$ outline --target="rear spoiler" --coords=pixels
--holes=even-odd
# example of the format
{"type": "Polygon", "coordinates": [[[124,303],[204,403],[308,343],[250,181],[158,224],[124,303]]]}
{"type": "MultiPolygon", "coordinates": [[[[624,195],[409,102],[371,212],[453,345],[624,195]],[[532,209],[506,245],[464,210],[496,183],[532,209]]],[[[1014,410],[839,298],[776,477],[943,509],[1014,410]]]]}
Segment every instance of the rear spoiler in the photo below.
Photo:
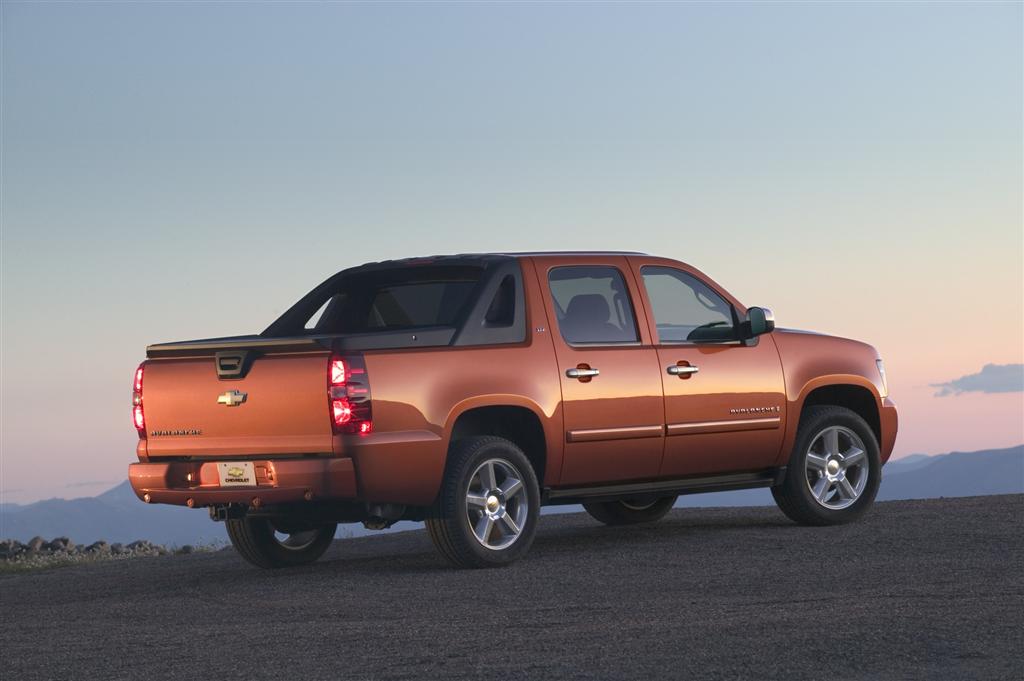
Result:
{"type": "Polygon", "coordinates": [[[332,346],[332,338],[319,336],[279,338],[269,338],[256,335],[247,336],[227,337],[155,344],[146,347],[146,358],[197,357],[213,357],[219,352],[229,350],[250,350],[259,352],[286,353],[319,352],[329,351],[332,346]]]}
{"type": "Polygon", "coordinates": [[[332,335],[273,337],[256,335],[216,338],[156,344],[147,347],[146,354],[148,359],[212,357],[223,351],[249,351],[257,356],[270,353],[317,353],[329,351],[347,351],[409,349],[447,346],[451,344],[456,332],[455,327],[431,327],[408,331],[391,331],[375,333],[332,335]]]}

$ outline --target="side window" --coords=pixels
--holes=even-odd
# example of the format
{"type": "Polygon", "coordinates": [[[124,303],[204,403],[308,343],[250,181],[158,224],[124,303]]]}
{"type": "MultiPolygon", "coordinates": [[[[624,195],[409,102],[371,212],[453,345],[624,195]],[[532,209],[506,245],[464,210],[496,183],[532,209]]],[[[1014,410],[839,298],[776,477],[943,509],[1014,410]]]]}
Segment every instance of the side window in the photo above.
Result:
{"type": "Polygon", "coordinates": [[[606,266],[570,266],[551,269],[549,276],[549,285],[556,311],[560,331],[564,340],[571,344],[625,343],[638,341],[637,329],[633,310],[622,274],[617,268],[606,266]]]}
{"type": "Polygon", "coordinates": [[[650,301],[660,343],[727,341],[736,339],[735,313],[731,305],[700,280],[682,271],[665,267],[642,267],[641,272],[645,287],[650,301]]]}
{"type": "Polygon", "coordinates": [[[497,289],[485,315],[484,322],[491,327],[507,327],[513,325],[515,318],[515,278],[511,275],[506,275],[497,289]]]}

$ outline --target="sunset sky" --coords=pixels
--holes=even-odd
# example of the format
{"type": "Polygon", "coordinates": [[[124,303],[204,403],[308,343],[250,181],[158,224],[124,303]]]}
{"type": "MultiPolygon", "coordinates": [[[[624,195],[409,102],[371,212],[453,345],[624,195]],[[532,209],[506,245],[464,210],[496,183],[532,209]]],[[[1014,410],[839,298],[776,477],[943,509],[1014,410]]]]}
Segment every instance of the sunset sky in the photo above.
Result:
{"type": "Polygon", "coordinates": [[[773,307],[779,324],[867,340],[881,350],[902,418],[896,456],[1015,445],[1024,442],[1024,395],[1019,387],[1024,350],[1024,45],[1021,3],[623,4],[332,4],[18,3],[2,4],[2,409],[0,486],[5,503],[95,494],[123,480],[137,440],[129,418],[130,376],[150,342],[257,332],[309,288],[339,269],[370,260],[448,252],[562,249],[629,249],[678,258],[705,270],[746,304],[773,307]]]}

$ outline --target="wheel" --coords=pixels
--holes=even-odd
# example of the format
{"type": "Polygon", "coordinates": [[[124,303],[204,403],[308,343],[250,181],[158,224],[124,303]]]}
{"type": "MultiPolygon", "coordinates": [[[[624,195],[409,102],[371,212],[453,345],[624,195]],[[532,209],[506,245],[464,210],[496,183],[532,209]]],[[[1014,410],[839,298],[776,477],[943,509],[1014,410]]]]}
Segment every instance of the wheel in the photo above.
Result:
{"type": "Polygon", "coordinates": [[[247,561],[256,566],[267,569],[296,566],[314,562],[321,557],[333,541],[337,525],[333,523],[311,526],[307,525],[289,526],[286,518],[276,519],[261,517],[246,517],[225,521],[229,538],[236,551],[247,561]]]}
{"type": "Polygon", "coordinates": [[[537,479],[530,462],[518,446],[502,438],[489,436],[469,438],[456,442],[450,450],[444,478],[434,513],[426,522],[429,535],[438,551],[450,562],[458,567],[473,568],[494,567],[508,565],[524,555],[532,543],[539,513],[540,497],[537,479]]]}
{"type": "Polygon", "coordinates": [[[583,504],[585,510],[595,519],[607,525],[621,525],[651,522],[659,520],[669,512],[677,500],[677,496],[652,499],[620,500],[621,501],[587,503],[583,504]]]}
{"type": "Polygon", "coordinates": [[[874,501],[880,483],[881,467],[878,443],[873,432],[864,419],[850,409],[836,406],[814,406],[807,409],[803,415],[783,483],[771,490],[780,509],[792,520],[806,525],[830,525],[850,522],[861,516],[874,501]]]}

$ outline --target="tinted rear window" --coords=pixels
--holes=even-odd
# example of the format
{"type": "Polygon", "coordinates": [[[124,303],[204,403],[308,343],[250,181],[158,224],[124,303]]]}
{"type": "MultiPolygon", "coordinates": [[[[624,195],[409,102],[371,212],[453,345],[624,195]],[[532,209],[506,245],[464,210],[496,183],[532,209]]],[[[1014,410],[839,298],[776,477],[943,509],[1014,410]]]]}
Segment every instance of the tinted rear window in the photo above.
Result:
{"type": "Polygon", "coordinates": [[[365,333],[456,325],[472,299],[482,272],[481,268],[469,266],[412,267],[343,274],[301,303],[308,314],[301,314],[302,323],[297,325],[308,333],[322,334],[365,333]]]}

